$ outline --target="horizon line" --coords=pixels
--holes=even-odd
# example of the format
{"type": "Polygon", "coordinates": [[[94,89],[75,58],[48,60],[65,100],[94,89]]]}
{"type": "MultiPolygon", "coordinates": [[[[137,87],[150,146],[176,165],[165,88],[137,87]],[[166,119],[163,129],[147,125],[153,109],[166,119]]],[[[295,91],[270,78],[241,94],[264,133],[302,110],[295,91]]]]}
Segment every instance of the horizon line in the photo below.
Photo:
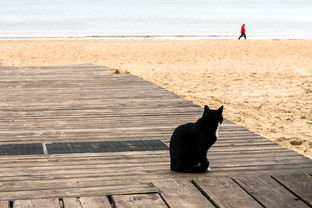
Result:
{"type": "MultiPolygon", "coordinates": [[[[189,34],[183,35],[185,34],[163,35],[165,34],[156,35],[152,34],[146,35],[130,34],[132,35],[123,35],[119,34],[121,35],[96,35],[74,36],[4,36],[0,36],[0,40],[15,40],[46,39],[84,39],[88,40],[97,39],[165,39],[163,40],[169,39],[167,40],[174,39],[218,39],[222,40],[222,39],[226,40],[237,39],[239,35],[205,35],[189,34]]],[[[265,37],[249,35],[248,34],[247,39],[253,39],[258,40],[256,39],[271,40],[312,40],[312,37],[291,37],[287,36],[283,37],[277,37],[271,36],[265,37]]]]}

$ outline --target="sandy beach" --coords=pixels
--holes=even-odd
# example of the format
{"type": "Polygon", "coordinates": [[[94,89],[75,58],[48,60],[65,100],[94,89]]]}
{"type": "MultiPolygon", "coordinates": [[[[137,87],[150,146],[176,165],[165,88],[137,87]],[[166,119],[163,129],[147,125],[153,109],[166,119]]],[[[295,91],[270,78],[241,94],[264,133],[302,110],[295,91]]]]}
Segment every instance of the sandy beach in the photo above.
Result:
{"type": "Polygon", "coordinates": [[[251,130],[293,150],[312,158],[312,40],[183,40],[0,40],[0,65],[9,66],[71,65],[85,63],[91,63],[117,69],[124,73],[132,73],[163,87],[201,106],[207,104],[214,108],[224,105],[225,109],[224,114],[225,118],[229,119],[251,130]]]}

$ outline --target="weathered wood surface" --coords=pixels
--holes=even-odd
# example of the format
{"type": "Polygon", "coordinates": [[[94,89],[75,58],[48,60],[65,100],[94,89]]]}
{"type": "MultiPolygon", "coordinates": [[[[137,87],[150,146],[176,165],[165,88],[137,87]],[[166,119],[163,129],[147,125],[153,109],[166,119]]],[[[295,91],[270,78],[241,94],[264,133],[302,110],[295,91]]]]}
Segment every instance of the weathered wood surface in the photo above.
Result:
{"type": "Polygon", "coordinates": [[[153,183],[160,191],[160,193],[163,197],[169,206],[171,208],[190,208],[188,207],[197,208],[204,207],[208,208],[212,208],[214,207],[211,203],[211,202],[206,199],[204,195],[202,195],[194,185],[188,180],[178,179],[176,180],[165,180],[153,181],[153,183]]]}
{"type": "Polygon", "coordinates": [[[237,208],[237,207],[244,208],[251,208],[249,207],[258,208],[263,207],[255,201],[255,200],[230,178],[215,178],[209,177],[211,178],[199,179],[194,180],[196,187],[212,201],[214,205],[218,207],[222,207],[237,208]]]}
{"type": "Polygon", "coordinates": [[[55,199],[51,198],[53,199],[44,199],[26,200],[15,200],[13,204],[14,208],[43,208],[47,207],[52,208],[60,208],[60,206],[59,199],[55,199]]]}
{"type": "Polygon", "coordinates": [[[308,175],[304,175],[300,174],[298,175],[286,175],[274,176],[274,179],[278,181],[278,182],[282,184],[293,193],[298,197],[304,201],[304,202],[312,207],[312,177],[308,175]]]}
{"type": "Polygon", "coordinates": [[[268,176],[249,176],[243,177],[235,178],[235,181],[245,190],[252,196],[260,203],[265,207],[287,207],[291,208],[295,207],[297,208],[302,207],[308,207],[304,202],[290,192],[285,188],[276,182],[272,177],[268,176]]]}
{"type": "Polygon", "coordinates": [[[58,208],[108,208],[153,207],[201,207],[205,208],[210,207],[224,208],[239,207],[271,207],[275,208],[294,207],[311,207],[311,189],[308,188],[311,186],[309,175],[299,174],[294,175],[254,176],[244,176],[232,178],[228,177],[203,177],[199,178],[193,175],[193,180],[180,179],[158,180],[154,180],[153,184],[159,189],[158,193],[122,194],[116,194],[105,196],[98,196],[63,198],[34,199],[9,201],[0,201],[0,208],[58,208]],[[279,183],[272,177],[280,179],[279,183]]]}
{"type": "Polygon", "coordinates": [[[168,207],[158,194],[138,194],[136,195],[121,195],[113,196],[113,199],[115,203],[115,206],[119,208],[131,208],[135,207],[142,208],[166,208],[168,207]]]}
{"type": "Polygon", "coordinates": [[[72,198],[64,198],[63,200],[63,204],[64,208],[111,208],[111,205],[107,197],[105,196],[101,196],[103,197],[90,197],[72,198]]]}
{"type": "Polygon", "coordinates": [[[1,187],[3,190],[0,194],[0,199],[38,199],[50,197],[56,197],[60,198],[65,197],[93,196],[121,194],[149,193],[157,193],[158,189],[153,186],[149,183],[131,183],[131,182],[119,184],[118,181],[111,182],[107,180],[106,182],[97,181],[97,182],[88,181],[81,185],[79,181],[71,183],[72,184],[62,185],[59,183],[53,185],[53,182],[42,184],[46,186],[36,187],[32,185],[25,187],[25,186],[18,190],[16,185],[16,191],[6,190],[1,187]]]}
{"type": "Polygon", "coordinates": [[[1,201],[0,199],[0,208],[9,208],[9,201],[1,201]]]}
{"type": "MultiPolygon", "coordinates": [[[[159,139],[168,144],[173,129],[180,124],[197,120],[202,114],[201,108],[159,87],[130,74],[113,74],[110,69],[93,65],[42,67],[0,67],[0,144],[19,143],[33,143],[97,141],[159,139]]],[[[149,194],[157,196],[168,205],[175,206],[174,198],[179,197],[173,190],[184,190],[184,201],[190,198],[198,199],[199,203],[190,200],[189,203],[199,207],[203,203],[207,208],[212,201],[205,201],[207,195],[201,194],[191,181],[198,183],[202,190],[208,185],[204,181],[198,178],[237,177],[258,175],[273,176],[276,180],[283,184],[282,178],[275,178],[276,175],[312,173],[312,164],[311,160],[231,122],[226,119],[220,129],[218,141],[210,150],[208,155],[213,172],[201,174],[188,174],[174,173],[169,170],[169,151],[155,151],[99,153],[40,155],[0,156],[0,208],[8,206],[8,200],[12,200],[18,204],[26,204],[31,202],[34,206],[37,199],[46,198],[65,198],[71,202],[76,201],[80,206],[84,199],[91,203],[97,203],[91,197],[104,197],[113,195],[112,199],[120,195],[141,194],[145,197],[144,202],[151,200],[149,194]],[[188,189],[198,191],[186,196],[188,189]],[[168,186],[163,180],[168,180],[173,186],[168,186]],[[184,181],[183,185],[177,181],[184,181]],[[25,201],[15,200],[30,199],[25,201]]],[[[306,183],[296,183],[284,185],[289,187],[289,194],[301,197],[306,204],[311,202],[311,194],[298,191],[307,189],[306,183]]],[[[128,202],[134,199],[129,196],[128,202]]]]}
{"type": "Polygon", "coordinates": [[[82,208],[110,208],[111,206],[109,201],[107,197],[105,196],[101,196],[103,197],[83,197],[79,198],[80,203],[82,206],[82,208]]]}

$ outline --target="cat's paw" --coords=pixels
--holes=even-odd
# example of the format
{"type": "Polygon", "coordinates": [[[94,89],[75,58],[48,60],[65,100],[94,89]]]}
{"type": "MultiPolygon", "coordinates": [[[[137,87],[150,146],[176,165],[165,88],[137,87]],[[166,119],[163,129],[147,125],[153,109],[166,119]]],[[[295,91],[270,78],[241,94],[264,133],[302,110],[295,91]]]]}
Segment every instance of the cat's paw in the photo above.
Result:
{"type": "Polygon", "coordinates": [[[207,169],[207,172],[211,172],[211,168],[209,166],[207,169]]]}

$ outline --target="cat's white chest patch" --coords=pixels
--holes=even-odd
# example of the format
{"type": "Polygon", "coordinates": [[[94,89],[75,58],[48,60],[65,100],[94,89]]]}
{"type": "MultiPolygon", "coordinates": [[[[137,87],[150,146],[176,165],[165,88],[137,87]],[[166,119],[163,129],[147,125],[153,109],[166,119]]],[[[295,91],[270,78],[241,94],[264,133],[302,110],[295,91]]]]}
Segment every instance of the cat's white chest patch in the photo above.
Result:
{"type": "Polygon", "coordinates": [[[220,126],[221,126],[221,123],[219,122],[217,127],[216,132],[215,134],[217,138],[218,138],[220,126]]]}

